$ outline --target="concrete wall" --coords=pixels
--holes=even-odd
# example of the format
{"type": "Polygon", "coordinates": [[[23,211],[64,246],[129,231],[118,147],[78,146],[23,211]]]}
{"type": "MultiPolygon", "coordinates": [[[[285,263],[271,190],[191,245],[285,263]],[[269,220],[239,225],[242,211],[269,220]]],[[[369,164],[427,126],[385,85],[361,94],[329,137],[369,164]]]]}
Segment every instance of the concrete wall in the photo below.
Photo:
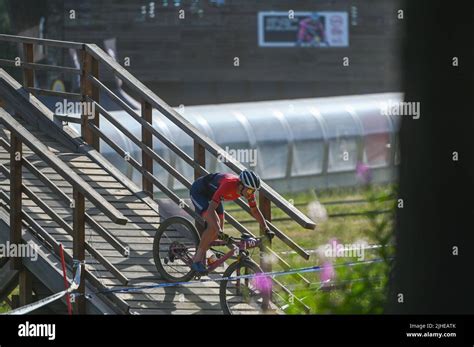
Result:
{"type": "Polygon", "coordinates": [[[206,1],[198,1],[194,6],[190,0],[175,8],[171,0],[163,7],[163,0],[155,1],[154,12],[150,7],[150,1],[121,2],[114,0],[95,1],[91,0],[78,1],[64,0],[63,15],[55,17],[62,29],[52,20],[48,22],[48,30],[57,32],[61,39],[94,42],[103,47],[103,40],[117,38],[118,59],[122,64],[126,56],[130,58],[130,71],[172,105],[213,103],[370,93],[400,90],[398,45],[403,21],[397,20],[398,0],[373,0],[269,1],[227,0],[223,6],[217,7],[206,1]],[[258,46],[258,11],[286,11],[290,9],[297,11],[347,11],[349,16],[349,48],[270,48],[258,46]],[[350,57],[350,67],[342,67],[342,58],[350,57]],[[185,20],[178,19],[178,11],[182,7],[185,11],[185,20]],[[76,10],[76,20],[69,19],[70,8],[76,10]],[[240,58],[240,68],[233,65],[235,56],[240,58]]]}

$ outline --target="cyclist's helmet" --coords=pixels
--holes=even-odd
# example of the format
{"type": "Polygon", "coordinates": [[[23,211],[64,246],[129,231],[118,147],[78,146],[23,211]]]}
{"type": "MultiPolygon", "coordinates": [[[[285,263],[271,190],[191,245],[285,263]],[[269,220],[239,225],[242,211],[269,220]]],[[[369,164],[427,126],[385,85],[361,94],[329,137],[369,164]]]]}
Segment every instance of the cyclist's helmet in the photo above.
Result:
{"type": "Polygon", "coordinates": [[[245,170],[240,173],[239,178],[241,182],[245,187],[250,188],[255,190],[259,190],[260,188],[260,179],[258,175],[254,172],[249,170],[245,170]]]}

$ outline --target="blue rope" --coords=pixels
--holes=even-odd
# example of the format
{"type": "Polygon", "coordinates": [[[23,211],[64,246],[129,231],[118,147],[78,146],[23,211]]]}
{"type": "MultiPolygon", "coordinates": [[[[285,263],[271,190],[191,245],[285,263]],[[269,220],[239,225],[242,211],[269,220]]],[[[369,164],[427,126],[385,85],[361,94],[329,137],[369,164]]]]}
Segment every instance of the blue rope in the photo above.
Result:
{"type": "MultiPolygon", "coordinates": [[[[259,277],[273,277],[286,275],[316,272],[320,271],[327,266],[313,266],[311,267],[306,267],[283,271],[267,272],[265,273],[241,275],[237,276],[204,279],[200,280],[183,282],[169,282],[137,287],[126,287],[104,290],[96,292],[96,294],[123,293],[139,292],[147,289],[151,289],[169,287],[180,286],[210,282],[231,281],[239,279],[249,279],[259,277]]],[[[374,259],[372,260],[351,262],[347,263],[332,265],[333,268],[366,264],[376,263],[385,261],[382,259],[374,259]]]]}

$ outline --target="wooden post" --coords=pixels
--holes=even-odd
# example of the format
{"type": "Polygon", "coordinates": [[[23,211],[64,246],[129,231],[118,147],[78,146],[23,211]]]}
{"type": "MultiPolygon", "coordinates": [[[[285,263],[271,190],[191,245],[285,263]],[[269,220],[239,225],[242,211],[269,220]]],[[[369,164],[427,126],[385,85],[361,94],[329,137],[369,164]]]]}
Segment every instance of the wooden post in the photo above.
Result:
{"type": "MultiPolygon", "coordinates": [[[[195,140],[194,141],[194,162],[204,168],[205,168],[206,164],[205,151],[205,147],[203,146],[195,140]]],[[[195,166],[194,169],[194,178],[196,179],[202,176],[202,174],[197,166],[195,166]]],[[[199,233],[202,235],[204,228],[202,225],[196,222],[195,225],[199,233]]]]}
{"type": "MultiPolygon", "coordinates": [[[[265,195],[264,191],[259,191],[259,208],[262,214],[266,221],[271,222],[271,202],[265,195]]],[[[271,247],[271,240],[267,240],[261,247],[260,252],[260,266],[264,272],[272,272],[272,265],[270,261],[268,261],[268,255],[265,250],[265,246],[271,247]]],[[[270,304],[272,293],[271,295],[271,288],[267,296],[266,294],[263,299],[263,306],[266,310],[270,308],[269,302],[270,304]]],[[[265,231],[260,226],[260,236],[265,236],[265,231]]]]}
{"type": "MultiPolygon", "coordinates": [[[[16,135],[12,133],[11,138],[10,167],[11,167],[10,188],[10,238],[11,244],[21,245],[22,241],[22,142],[16,135]]],[[[19,271],[19,305],[22,306],[26,305],[32,302],[32,285],[31,276],[27,269],[22,264],[22,259],[19,255],[16,257],[11,257],[11,269],[19,271]]]]}
{"type": "MultiPolygon", "coordinates": [[[[88,76],[91,75],[98,78],[98,61],[86,52],[82,50],[82,60],[83,68],[81,76],[81,86],[82,102],[87,102],[87,96],[99,103],[99,88],[92,85],[94,84],[89,80],[88,76]]],[[[94,149],[99,150],[99,140],[88,126],[90,115],[86,114],[83,114],[81,124],[81,134],[85,142],[92,146],[94,149]]],[[[99,112],[95,111],[92,121],[94,125],[99,126],[99,112]]]]}
{"type": "MultiPolygon", "coordinates": [[[[85,204],[84,195],[75,188],[74,187],[73,196],[74,205],[73,208],[73,259],[82,262],[85,260],[85,204]]],[[[81,295],[76,298],[75,307],[75,312],[79,314],[85,314],[85,303],[86,303],[84,295],[81,295]]],[[[78,293],[85,294],[85,271],[83,265],[81,273],[80,285],[78,289],[78,293]]]]}
{"type": "MultiPolygon", "coordinates": [[[[200,144],[195,140],[194,141],[194,162],[204,168],[205,168],[206,164],[205,151],[205,147],[200,144]]],[[[196,179],[203,175],[202,174],[197,166],[194,169],[194,178],[196,179]]]]}
{"type": "MultiPolygon", "coordinates": [[[[10,243],[19,245],[22,241],[22,161],[22,141],[13,133],[11,133],[10,165],[10,243]]],[[[11,270],[21,270],[21,257],[12,257],[11,266],[11,270]]]]}
{"type": "MultiPolygon", "coordinates": [[[[152,108],[151,104],[142,99],[141,108],[142,117],[147,123],[152,124],[152,108]]],[[[142,168],[152,174],[153,174],[153,158],[149,155],[142,149],[142,168]]],[[[142,125],[141,129],[142,131],[142,143],[152,149],[153,149],[153,140],[152,133],[148,130],[142,125]]],[[[144,175],[142,175],[142,188],[149,196],[153,197],[153,183],[146,179],[144,175]]]]}
{"type": "MultiPolygon", "coordinates": [[[[24,87],[28,88],[30,87],[34,87],[34,70],[31,68],[24,68],[23,71],[23,77],[24,87]]],[[[26,63],[33,63],[34,61],[34,56],[33,43],[23,43],[24,56],[23,58],[26,63]]]]}
{"type": "Polygon", "coordinates": [[[19,302],[20,306],[24,306],[28,304],[32,303],[33,292],[32,289],[32,276],[28,270],[24,267],[20,270],[19,277],[19,302]]]}
{"type": "Polygon", "coordinates": [[[12,306],[11,304],[12,309],[19,308],[20,306],[19,300],[19,296],[17,295],[12,295],[12,306]]]}

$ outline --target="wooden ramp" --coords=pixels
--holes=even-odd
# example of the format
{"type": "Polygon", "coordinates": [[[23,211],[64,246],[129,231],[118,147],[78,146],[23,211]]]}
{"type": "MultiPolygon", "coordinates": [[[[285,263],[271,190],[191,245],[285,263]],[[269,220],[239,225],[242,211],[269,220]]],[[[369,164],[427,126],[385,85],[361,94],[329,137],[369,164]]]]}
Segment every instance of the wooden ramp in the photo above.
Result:
{"type": "MultiPolygon", "coordinates": [[[[141,194],[139,189],[130,182],[126,185],[118,180],[93,159],[101,155],[96,152],[90,155],[71,149],[44,132],[37,129],[18,117],[19,122],[66,164],[109,202],[129,219],[127,225],[112,224],[107,217],[87,202],[86,211],[93,219],[130,250],[129,258],[125,257],[86,223],[86,242],[109,261],[128,281],[128,285],[143,285],[160,282],[159,275],[154,265],[152,253],[153,236],[160,223],[158,205],[141,194]]],[[[147,290],[143,293],[106,294],[118,298],[122,301],[123,313],[138,314],[222,314],[218,293],[218,283],[211,282],[183,287],[163,288],[147,290]]],[[[23,209],[29,215],[52,236],[64,245],[66,251],[72,256],[72,236],[28,196],[24,195],[23,209]]],[[[66,221],[72,222],[72,209],[31,172],[23,168],[23,181],[26,186],[66,221]]],[[[24,157],[52,182],[67,195],[72,196],[72,186],[25,146],[24,157]]],[[[126,285],[86,251],[86,269],[105,287],[112,288],[126,285]]],[[[8,167],[10,162],[9,153],[2,147],[0,151],[0,163],[8,167]]],[[[0,181],[0,186],[7,194],[10,189],[9,181],[4,175],[0,181]]],[[[10,143],[10,133],[3,126],[0,130],[2,138],[10,143]]]]}
{"type": "MultiPolygon", "coordinates": [[[[152,238],[160,222],[159,206],[147,195],[159,190],[176,205],[180,205],[201,226],[205,221],[187,204],[181,205],[182,201],[171,181],[178,182],[189,189],[192,183],[179,162],[192,169],[195,177],[209,173],[208,159],[218,160],[224,149],[186,119],[95,44],[31,38],[0,34],[0,41],[17,43],[26,64],[17,65],[15,60],[0,59],[0,65],[22,69],[23,79],[22,84],[0,68],[0,119],[5,128],[1,137],[0,162],[4,175],[0,183],[4,209],[12,209],[12,226],[8,226],[0,208],[0,240],[9,229],[16,244],[26,237],[22,230],[25,226],[34,229],[48,239],[56,255],[60,253],[60,241],[66,246],[68,263],[72,263],[71,248],[75,251],[77,259],[83,259],[84,250],[89,251],[86,276],[89,286],[88,291],[126,285],[139,285],[159,281],[152,259],[152,238]],[[79,68],[35,63],[34,45],[76,50],[81,58],[79,68]],[[37,99],[37,95],[55,96],[62,100],[86,102],[95,108],[93,113],[74,120],[71,114],[55,114],[37,99]],[[80,91],[62,92],[40,88],[36,80],[35,70],[73,75],[80,78],[80,91]],[[139,173],[143,188],[138,188],[98,152],[100,142],[105,143],[139,173]],[[100,78],[102,71],[111,72],[141,105],[140,110],[133,109],[100,78]],[[142,134],[137,135],[130,131],[129,124],[122,124],[100,103],[103,92],[138,124],[142,134]],[[191,146],[177,143],[152,120],[156,112],[179,129],[179,136],[191,140],[191,146]],[[15,153],[23,142],[33,151],[26,151],[21,162],[9,157],[9,134],[7,128],[14,136],[15,153]],[[60,120],[81,122],[81,135],[64,125],[60,120]],[[169,160],[161,156],[154,146],[157,141],[172,155],[169,160]],[[163,180],[154,169],[156,165],[167,172],[173,180],[163,180]],[[31,141],[27,140],[34,135],[24,130],[21,135],[15,127],[22,128],[17,119],[37,137],[31,141]],[[43,156],[45,143],[57,156],[43,156]],[[128,150],[137,147],[140,159],[129,156],[128,150]],[[11,175],[13,184],[10,193],[8,180],[11,175]],[[125,259],[126,247],[130,247],[130,256],[125,259]],[[6,165],[12,161],[12,175],[6,165]],[[22,192],[26,202],[20,207],[22,192]],[[1,114],[3,106],[10,113],[1,114]],[[77,208],[70,207],[71,202],[77,203],[77,208]],[[84,200],[94,203],[86,205],[84,210],[84,200]],[[117,141],[118,136],[125,141],[117,141]]],[[[215,282],[176,288],[156,289],[140,294],[109,295],[124,313],[146,313],[221,313],[217,292],[219,285],[215,282]]],[[[278,239],[307,261],[310,255],[272,222],[272,208],[282,211],[296,224],[305,229],[315,229],[315,223],[263,181],[259,194],[259,207],[269,227],[278,239]]],[[[311,309],[278,279],[273,279],[274,294],[283,301],[291,297],[297,305],[307,313],[311,309]]],[[[260,253],[260,263],[265,263],[265,255],[271,255],[281,269],[289,270],[292,266],[268,245],[260,253]]],[[[241,233],[257,236],[226,211],[226,222],[241,233]]],[[[225,162],[229,170],[238,174],[246,167],[229,156],[225,162]]],[[[292,278],[305,286],[311,283],[301,274],[293,274],[292,278]]],[[[243,211],[251,212],[247,202],[239,198],[235,202],[243,211]]],[[[81,312],[85,312],[83,299],[79,298],[76,308],[81,312]]],[[[265,264],[263,271],[271,271],[273,265],[265,264]]],[[[52,275],[57,276],[60,271],[56,268],[52,275]]],[[[13,265],[21,271],[21,263],[13,265]]],[[[82,293],[85,289],[81,287],[77,290],[82,293]]],[[[30,264],[30,268],[41,269],[30,264]]]]}

